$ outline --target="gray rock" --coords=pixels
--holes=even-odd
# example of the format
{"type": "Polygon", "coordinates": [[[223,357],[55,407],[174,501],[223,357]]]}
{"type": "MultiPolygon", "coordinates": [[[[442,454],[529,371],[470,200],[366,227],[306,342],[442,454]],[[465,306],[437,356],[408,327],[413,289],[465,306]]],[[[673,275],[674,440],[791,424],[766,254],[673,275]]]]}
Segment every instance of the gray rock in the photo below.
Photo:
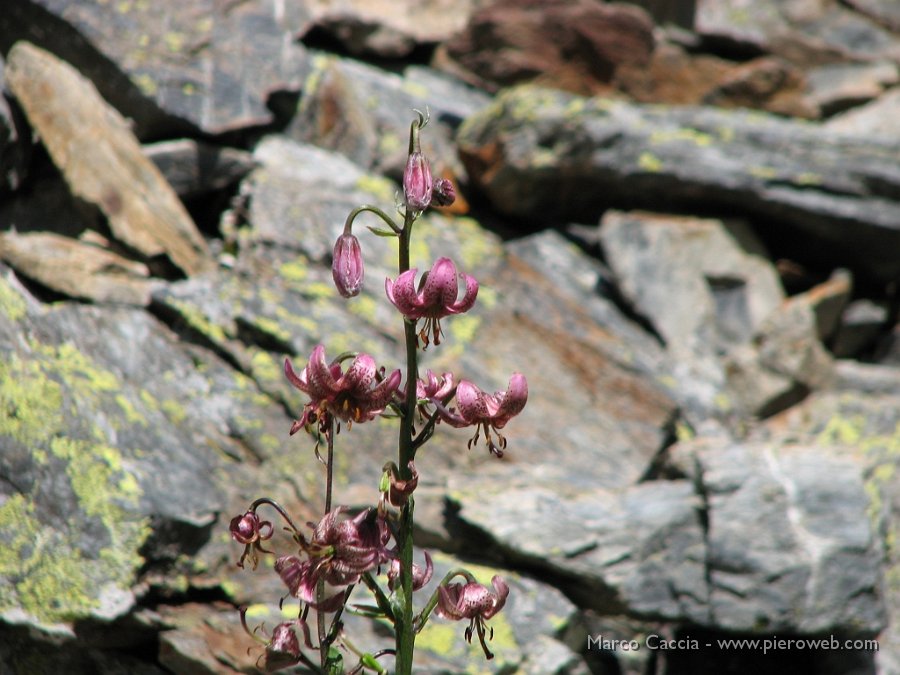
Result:
{"type": "Polygon", "coordinates": [[[709,220],[611,211],[604,215],[599,234],[608,261],[624,298],[649,322],[664,341],[671,365],[667,373],[676,383],[670,393],[679,400],[695,423],[709,416],[728,414],[768,414],[785,405],[798,385],[807,388],[821,386],[829,370],[829,360],[820,344],[811,305],[796,300],[786,303],[774,268],[763,255],[764,249],[745,225],[709,220]]]}
{"type": "Polygon", "coordinates": [[[754,112],[693,108],[644,107],[599,98],[587,99],[527,86],[502,92],[490,108],[468,119],[459,132],[460,153],[470,173],[497,209],[508,216],[542,222],[574,220],[588,223],[608,206],[621,205],[659,209],[663,203],[685,209],[739,209],[771,230],[801,241],[815,240],[818,246],[797,248],[799,253],[820,264],[849,267],[860,278],[888,280],[900,273],[895,251],[900,247],[900,205],[897,200],[900,178],[894,157],[898,151],[897,143],[842,137],[816,126],[789,121],[754,112]],[[852,246],[846,245],[848,232],[852,232],[852,246]]]}
{"type": "Polygon", "coordinates": [[[397,75],[354,61],[321,55],[316,57],[295,117],[286,130],[287,135],[297,140],[340,152],[363,168],[378,170],[399,179],[405,166],[412,109],[431,112],[431,122],[426,133],[422,135],[423,151],[432,163],[433,172],[437,174],[446,169],[457,175],[464,173],[453,146],[453,136],[462,119],[488,105],[489,97],[448,76],[421,68],[414,68],[409,75],[397,75]]]}
{"type": "Polygon", "coordinates": [[[891,62],[862,63],[844,63],[827,65],[811,70],[806,77],[810,91],[810,97],[814,104],[820,108],[825,116],[830,116],[836,112],[840,112],[875,99],[885,90],[897,84],[900,78],[897,65],[891,62]]]}
{"type": "Polygon", "coordinates": [[[0,292],[3,320],[0,324],[1,415],[0,420],[2,515],[0,537],[7,552],[0,587],[0,614],[5,622],[29,624],[41,630],[71,632],[71,621],[90,618],[108,621],[129,612],[144,589],[135,585],[138,573],[197,549],[206,541],[232,494],[256,474],[248,467],[238,469],[234,460],[269,453],[288,422],[282,410],[213,356],[178,344],[173,333],[144,311],[61,304],[47,310],[29,298],[5,271],[0,292]]]}
{"type": "Polygon", "coordinates": [[[422,3],[411,0],[352,0],[336,6],[326,0],[308,0],[306,4],[312,16],[301,32],[306,37],[312,32],[324,35],[336,41],[349,53],[354,55],[394,59],[408,56],[415,48],[442,42],[462,28],[477,2],[473,0],[442,0],[438,2],[422,3]]]}
{"type": "Polygon", "coordinates": [[[274,116],[267,106],[268,96],[277,91],[297,92],[305,74],[305,48],[294,42],[290,33],[306,16],[302,3],[271,3],[261,0],[228,5],[207,0],[198,3],[166,2],[105,4],[84,0],[14,0],[5,14],[0,49],[5,53],[16,40],[29,40],[69,62],[96,85],[104,98],[136,124],[136,135],[145,140],[202,132],[216,134],[272,123],[274,116]]]}
{"type": "Polygon", "coordinates": [[[253,162],[250,153],[233,148],[215,146],[211,144],[187,139],[174,140],[144,145],[144,154],[155,164],[167,181],[182,199],[188,199],[226,188],[235,184],[253,168],[253,162]]]}
{"type": "Polygon", "coordinates": [[[831,118],[825,123],[826,128],[844,134],[856,136],[895,138],[900,134],[900,88],[893,88],[878,98],[864,105],[852,109],[831,118]]]}

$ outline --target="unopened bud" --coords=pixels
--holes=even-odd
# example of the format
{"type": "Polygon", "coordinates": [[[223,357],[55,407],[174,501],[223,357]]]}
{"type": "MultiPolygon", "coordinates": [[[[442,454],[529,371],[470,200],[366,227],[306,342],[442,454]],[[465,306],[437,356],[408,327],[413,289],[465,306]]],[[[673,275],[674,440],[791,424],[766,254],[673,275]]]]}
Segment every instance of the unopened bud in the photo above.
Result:
{"type": "Polygon", "coordinates": [[[443,178],[439,178],[434,181],[432,199],[434,205],[443,207],[452,205],[456,198],[456,193],[452,182],[448,179],[443,178]]]}
{"type": "Polygon", "coordinates": [[[354,297],[360,293],[364,277],[364,265],[359,241],[353,234],[344,233],[336,241],[333,252],[333,262],[332,269],[334,282],[339,293],[346,298],[354,297]]]}
{"type": "Polygon", "coordinates": [[[432,199],[433,185],[431,171],[427,160],[421,152],[412,152],[409,156],[403,178],[404,193],[407,207],[413,211],[424,211],[429,205],[432,199]]]}

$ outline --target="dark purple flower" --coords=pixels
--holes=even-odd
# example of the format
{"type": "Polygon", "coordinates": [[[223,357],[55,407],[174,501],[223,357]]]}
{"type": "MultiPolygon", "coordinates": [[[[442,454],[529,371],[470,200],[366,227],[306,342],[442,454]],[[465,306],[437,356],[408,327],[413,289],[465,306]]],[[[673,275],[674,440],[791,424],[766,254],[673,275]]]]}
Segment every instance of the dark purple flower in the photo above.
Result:
{"type": "Polygon", "coordinates": [[[415,151],[409,154],[403,177],[403,185],[406,204],[408,209],[419,212],[424,211],[429,205],[432,199],[433,187],[432,174],[427,160],[421,152],[415,151]]]}
{"type": "Polygon", "coordinates": [[[359,423],[372,420],[383,411],[391,400],[400,383],[401,375],[399,368],[379,382],[374,360],[369,354],[359,354],[344,373],[339,362],[328,364],[323,345],[316,345],[306,366],[298,376],[289,359],[285,359],[285,374],[292,385],[309,395],[311,401],[304,407],[303,416],[292,425],[291,434],[308,425],[318,421],[323,432],[327,427],[330,415],[343,421],[359,423]]]}
{"type": "Polygon", "coordinates": [[[472,276],[457,271],[455,264],[449,258],[443,257],[437,260],[430,271],[423,276],[417,287],[414,279],[419,269],[413,268],[402,273],[393,282],[389,277],[385,282],[385,288],[388,298],[407,319],[414,321],[424,318],[425,322],[418,338],[427,346],[429,342],[428,337],[431,333],[435,345],[440,344],[441,331],[440,319],[446,316],[466,312],[474,305],[478,291],[478,283],[472,276]],[[464,295],[459,299],[460,283],[464,285],[464,295]]]}
{"type": "Polygon", "coordinates": [[[245,559],[249,558],[255,570],[258,564],[258,552],[271,553],[262,547],[261,542],[273,537],[274,529],[270,521],[261,521],[255,512],[249,511],[242,515],[234,517],[230,522],[230,532],[233,539],[246,546],[237,565],[243,568],[245,559]]]}
{"type": "Polygon", "coordinates": [[[490,451],[499,457],[503,455],[502,451],[506,446],[506,440],[498,430],[503,428],[511,418],[519,414],[527,403],[528,391],[526,377],[520,373],[513,373],[506,391],[487,394],[472,383],[462,379],[456,389],[456,409],[448,409],[440,404],[436,404],[443,420],[455,427],[460,428],[473,425],[477,426],[475,435],[469,442],[469,447],[478,441],[480,430],[484,429],[485,439],[490,451]],[[495,432],[498,438],[498,445],[492,440],[491,429],[495,432]]]}
{"type": "Polygon", "coordinates": [[[383,467],[387,475],[387,479],[388,483],[383,492],[382,499],[382,510],[385,502],[396,508],[401,508],[408,502],[409,498],[417,487],[419,475],[415,467],[414,461],[410,460],[408,466],[410,473],[410,479],[401,479],[396,466],[392,461],[383,467]]]}
{"type": "MultiPolygon", "coordinates": [[[[431,557],[427,551],[423,551],[425,562],[425,569],[414,563],[413,562],[412,583],[412,590],[415,591],[419,590],[429,582],[433,574],[433,563],[431,557]]],[[[400,579],[401,571],[401,564],[400,560],[395,558],[392,562],[387,574],[389,588],[392,592],[400,579]]]]}
{"type": "Polygon", "coordinates": [[[324,516],[316,526],[309,542],[302,543],[309,559],[303,560],[296,556],[282,556],[275,562],[275,568],[292,595],[326,612],[336,611],[343,603],[343,593],[346,587],[359,581],[361,575],[391,560],[394,554],[387,547],[390,537],[390,532],[384,518],[374,509],[368,509],[351,519],[338,520],[339,516],[346,511],[348,507],[338,507],[324,516]],[[316,596],[319,580],[325,581],[325,597],[321,600],[316,596]]]}
{"type": "MultiPolygon", "coordinates": [[[[476,632],[487,659],[492,659],[493,655],[487,647],[485,639],[485,622],[494,616],[504,607],[510,588],[498,574],[492,578],[493,592],[482,585],[474,582],[462,583],[451,583],[438,587],[439,597],[436,611],[438,616],[456,621],[468,619],[470,623],[465,632],[466,639],[470,642],[476,632]]],[[[493,629],[491,629],[489,639],[493,639],[493,629]]]]}
{"type": "Polygon", "coordinates": [[[343,297],[348,298],[358,295],[362,287],[364,276],[364,265],[359,240],[352,234],[344,232],[337,240],[334,246],[332,268],[333,278],[337,289],[343,297]]]}

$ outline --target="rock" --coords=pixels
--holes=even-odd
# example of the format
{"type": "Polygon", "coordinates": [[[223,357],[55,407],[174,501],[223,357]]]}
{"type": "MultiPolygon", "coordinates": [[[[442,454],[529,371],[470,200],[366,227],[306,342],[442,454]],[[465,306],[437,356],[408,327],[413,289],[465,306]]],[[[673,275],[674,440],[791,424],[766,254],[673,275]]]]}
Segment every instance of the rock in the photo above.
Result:
{"type": "Polygon", "coordinates": [[[66,296],[103,303],[108,302],[147,306],[155,284],[149,277],[149,271],[145,265],[123,257],[107,249],[51,233],[37,233],[17,234],[13,232],[0,233],[0,258],[24,276],[66,296]]]}
{"type": "Polygon", "coordinates": [[[878,98],[868,103],[834,116],[825,123],[826,128],[844,134],[867,137],[877,137],[896,138],[900,130],[900,88],[893,88],[878,98]]]}
{"type": "MultiPolygon", "coordinates": [[[[898,394],[900,390],[900,368],[838,360],[834,388],[817,393],[795,408],[772,419],[764,429],[773,439],[801,435],[814,439],[819,446],[864,468],[865,488],[870,500],[869,517],[884,547],[884,572],[886,583],[882,586],[889,615],[889,626],[878,637],[878,650],[875,658],[881,672],[893,672],[900,650],[900,636],[898,632],[897,589],[889,580],[898,572],[897,550],[893,543],[900,534],[897,517],[900,512],[900,488],[897,453],[900,420],[898,394]]],[[[833,485],[847,485],[846,479],[839,479],[833,485]]]]}
{"type": "Polygon", "coordinates": [[[9,85],[54,161],[63,173],[74,196],[97,207],[104,215],[114,238],[148,259],[164,255],[185,274],[197,272],[209,263],[207,246],[180,201],[150,161],[146,159],[124,119],[101,99],[93,86],[73,69],[50,54],[27,43],[19,43],[10,51],[6,73],[9,85]]]}
{"type": "Polygon", "coordinates": [[[814,104],[820,108],[826,117],[877,98],[885,90],[897,84],[900,77],[897,64],[890,62],[876,62],[863,64],[845,63],[821,66],[809,72],[808,83],[811,91],[810,96],[814,104]]]}
{"type": "Polygon", "coordinates": [[[857,279],[888,281],[900,273],[900,264],[894,253],[900,246],[900,206],[896,198],[900,176],[893,158],[900,149],[896,142],[841,137],[822,128],[744,111],[640,106],[599,98],[585,99],[555,91],[524,86],[501,93],[491,107],[468,119],[459,132],[460,154],[470,173],[496,209],[508,216],[534,222],[574,221],[591,222],[608,206],[659,209],[662,203],[681,209],[740,209],[755,221],[761,233],[778,234],[785,247],[795,241],[791,257],[817,264],[848,267],[857,279]],[[849,232],[853,232],[853,249],[844,245],[849,232]]]}
{"type": "Polygon", "coordinates": [[[173,140],[144,145],[144,153],[157,167],[181,199],[189,199],[234,185],[254,167],[250,153],[233,148],[217,146],[188,139],[173,140]]]}
{"type": "Polygon", "coordinates": [[[453,140],[456,129],[465,118],[488,105],[489,99],[484,93],[475,90],[450,77],[425,68],[410,68],[404,75],[391,74],[365,64],[349,60],[323,56],[315,60],[295,117],[284,132],[295,140],[340,152],[362,167],[383,172],[399,181],[405,167],[412,110],[417,109],[432,115],[427,134],[423,134],[423,150],[433,163],[433,172],[439,174],[445,169],[456,175],[463,174],[463,168],[457,159],[453,140]]]}
{"type": "MultiPolygon", "coordinates": [[[[29,625],[38,634],[72,635],[74,622],[109,622],[130,612],[148,588],[137,583],[139,574],[148,578],[199,550],[214,529],[225,528],[217,516],[258,477],[251,465],[235,466],[237,458],[265,457],[290,423],[281,409],[243,378],[208,353],[179,343],[174,334],[144,310],[61,303],[47,309],[29,297],[4,269],[0,291],[0,443],[5,450],[0,457],[0,538],[8,555],[0,565],[0,615],[5,623],[29,625]]],[[[281,473],[269,466],[271,480],[281,473]]]]}
{"type": "Polygon", "coordinates": [[[846,4],[862,14],[867,16],[888,29],[895,32],[900,31],[900,8],[891,3],[883,3],[876,0],[847,0],[846,4]]]}
{"type": "Polygon", "coordinates": [[[829,452],[820,445],[755,443],[733,444],[701,439],[675,447],[673,453],[688,471],[695,471],[705,500],[707,531],[710,625],[731,631],[785,631],[814,635],[828,630],[854,635],[876,635],[885,625],[885,606],[881,591],[880,565],[881,543],[874,534],[867,514],[869,499],[864,488],[863,466],[851,457],[829,452]]]}
{"type": "Polygon", "coordinates": [[[841,315],[851,298],[852,288],[852,276],[845,270],[836,270],[829,279],[815,286],[801,296],[808,301],[815,317],[816,323],[816,333],[820,341],[824,344],[830,344],[841,323],[841,315]]]}
{"type": "Polygon", "coordinates": [[[398,2],[386,0],[345,2],[337,6],[326,0],[309,0],[306,4],[311,16],[301,32],[301,39],[326,37],[335,41],[353,56],[395,59],[408,56],[417,48],[442,42],[460,30],[476,5],[475,0],[444,0],[424,4],[409,0],[398,2]]]}
{"type": "Polygon", "coordinates": [[[597,3],[590,0],[541,2],[520,2],[513,0],[498,0],[474,12],[465,29],[442,45],[435,57],[436,64],[467,81],[490,91],[516,84],[533,81],[583,94],[611,90],[621,68],[630,65],[638,68],[648,64],[654,47],[653,22],[643,9],[622,3],[597,3]]]}
{"type": "Polygon", "coordinates": [[[670,393],[680,401],[694,421],[723,414],[768,414],[787,404],[797,386],[819,387],[829,371],[829,359],[819,343],[811,307],[793,299],[786,303],[774,268],[764,256],[764,249],[745,225],[708,220],[609,211],[601,222],[600,239],[620,292],[636,313],[645,318],[664,341],[672,364],[670,375],[677,383],[670,393]]]}
{"type": "Polygon", "coordinates": [[[785,57],[796,65],[806,67],[846,60],[896,59],[900,44],[896,37],[862,14],[854,11],[837,1],[781,3],[776,0],[753,2],[746,0],[697,0],[694,29],[706,40],[725,43],[736,49],[754,53],[769,52],[785,57]]]}
{"type": "Polygon", "coordinates": [[[888,323],[889,312],[883,303],[879,303],[866,299],[859,299],[849,303],[842,314],[840,326],[834,338],[833,351],[838,358],[852,358],[865,354],[867,350],[871,349],[888,323]]]}
{"type": "Polygon", "coordinates": [[[632,99],[642,103],[699,104],[760,109],[775,113],[806,118],[818,118],[818,108],[806,100],[805,79],[802,72],[782,59],[771,57],[760,57],[740,64],[706,53],[695,53],[680,45],[669,42],[660,42],[654,50],[649,64],[638,66],[625,66],[617,84],[618,88],[632,99]]]}
{"type": "Polygon", "coordinates": [[[26,126],[19,111],[5,92],[4,58],[0,54],[0,195],[14,191],[21,186],[27,174],[31,151],[31,135],[26,126]]]}
{"type": "Polygon", "coordinates": [[[305,74],[305,50],[292,40],[291,32],[306,16],[301,3],[274,4],[261,0],[231,4],[207,0],[192,4],[168,0],[148,4],[139,2],[106,4],[83,0],[62,3],[57,0],[14,0],[5,14],[0,49],[5,54],[16,40],[29,40],[70,63],[92,81],[107,101],[135,123],[135,132],[143,141],[194,133],[219,134],[273,123],[275,117],[266,105],[272,92],[297,92],[305,74]],[[43,27],[39,33],[31,29],[36,25],[43,27]]]}

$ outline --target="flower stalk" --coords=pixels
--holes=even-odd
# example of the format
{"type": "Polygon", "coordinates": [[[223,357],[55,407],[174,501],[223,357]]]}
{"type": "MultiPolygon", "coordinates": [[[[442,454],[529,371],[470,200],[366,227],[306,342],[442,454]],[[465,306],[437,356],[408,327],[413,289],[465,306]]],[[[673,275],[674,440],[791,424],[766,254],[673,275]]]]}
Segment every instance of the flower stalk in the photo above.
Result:
{"type": "Polygon", "coordinates": [[[469,642],[476,635],[488,660],[494,656],[488,647],[493,632],[486,622],[504,607],[509,588],[499,576],[492,580],[492,590],[481,585],[466,570],[454,570],[444,577],[421,612],[415,614],[414,597],[432,579],[432,557],[424,551],[425,567],[413,564],[415,493],[420,477],[414,461],[418,450],[433,436],[438,425],[476,428],[469,448],[483,435],[491,454],[501,457],[508,441],[499,431],[525,407],[528,391],[524,375],[513,373],[507,391],[490,394],[451,373],[419,375],[421,355],[428,346],[442,344],[440,320],[469,311],[476,301],[479,286],[475,278],[460,271],[449,257],[438,258],[416,283],[418,269],[411,266],[411,244],[415,223],[427,208],[451,204],[456,192],[449,179],[434,179],[418,138],[429,117],[419,111],[410,128],[409,155],[403,178],[402,226],[377,206],[365,205],[352,209],[333,248],[332,273],[337,292],[346,299],[364,292],[364,249],[352,230],[356,218],[367,211],[378,217],[388,229],[368,227],[374,235],[397,239],[397,278],[384,280],[387,299],[397,310],[403,326],[403,368],[378,367],[372,355],[348,352],[329,362],[324,344],[315,345],[304,368],[295,369],[290,357],[283,360],[286,381],[309,398],[288,432],[291,437],[304,430],[314,441],[315,454],[325,469],[324,511],[318,523],[308,523],[311,532],[298,527],[283,508],[267,497],[255,500],[247,511],[231,520],[231,537],[245,547],[238,566],[249,560],[255,570],[261,555],[273,556],[273,568],[301,607],[297,619],[279,624],[268,641],[256,636],[266,651],[260,658],[269,672],[301,663],[314,672],[335,673],[388,672],[378,659],[394,656],[394,673],[408,675],[414,672],[415,638],[432,615],[454,621],[468,620],[464,635],[469,642]],[[341,422],[349,430],[380,417],[398,420],[396,458],[386,462],[378,481],[378,505],[357,512],[335,504],[334,465],[341,422]],[[394,627],[394,647],[368,653],[357,648],[345,633],[341,618],[345,609],[363,616],[387,619],[394,627]],[[263,505],[272,507],[284,522],[294,550],[281,554],[274,551],[275,524],[261,519],[256,511],[263,505]],[[348,604],[355,589],[369,593],[375,604],[348,604]],[[315,608],[318,643],[313,646],[307,619],[310,610],[315,608]],[[327,446],[324,459],[318,452],[323,437],[327,446]],[[304,650],[318,651],[318,665],[304,650]]]}

